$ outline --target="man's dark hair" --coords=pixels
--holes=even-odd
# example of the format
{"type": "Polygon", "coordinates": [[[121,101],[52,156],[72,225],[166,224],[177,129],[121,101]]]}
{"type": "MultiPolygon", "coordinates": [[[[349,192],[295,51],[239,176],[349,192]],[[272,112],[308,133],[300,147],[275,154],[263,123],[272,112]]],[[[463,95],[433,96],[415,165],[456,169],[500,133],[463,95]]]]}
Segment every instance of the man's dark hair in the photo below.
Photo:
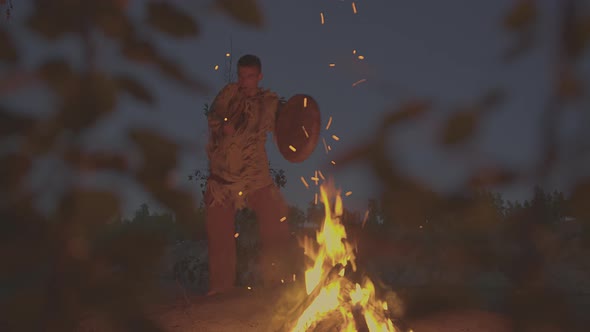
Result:
{"type": "Polygon", "coordinates": [[[256,67],[261,71],[262,66],[259,57],[249,54],[245,54],[247,55],[244,55],[239,59],[237,64],[238,68],[241,67],[256,67]]]}

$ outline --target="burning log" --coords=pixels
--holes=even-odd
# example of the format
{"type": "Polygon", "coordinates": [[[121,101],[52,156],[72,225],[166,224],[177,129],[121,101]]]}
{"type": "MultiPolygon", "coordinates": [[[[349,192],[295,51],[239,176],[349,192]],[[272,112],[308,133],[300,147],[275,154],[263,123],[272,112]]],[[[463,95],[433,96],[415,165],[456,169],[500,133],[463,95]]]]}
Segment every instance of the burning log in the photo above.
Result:
{"type": "MultiPolygon", "coordinates": [[[[321,290],[323,289],[336,280],[341,277],[337,274],[342,270],[342,265],[338,264],[337,266],[332,267],[330,271],[325,275],[317,286],[313,290],[309,295],[305,296],[301,299],[297,299],[298,304],[297,302],[292,310],[288,310],[282,314],[293,319],[285,321],[281,324],[279,328],[272,330],[275,331],[291,331],[295,326],[296,322],[292,317],[301,317],[306,309],[317,299],[320,294],[321,290]]],[[[303,294],[301,287],[297,291],[303,294]]],[[[284,303],[284,306],[287,307],[288,303],[284,303]]]]}

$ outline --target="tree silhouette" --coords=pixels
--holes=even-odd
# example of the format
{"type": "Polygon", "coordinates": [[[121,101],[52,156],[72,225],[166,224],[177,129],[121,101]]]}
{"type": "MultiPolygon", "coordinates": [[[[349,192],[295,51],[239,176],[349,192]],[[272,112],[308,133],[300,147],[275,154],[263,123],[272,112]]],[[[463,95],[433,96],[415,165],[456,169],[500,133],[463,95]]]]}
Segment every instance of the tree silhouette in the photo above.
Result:
{"type": "MultiPolygon", "coordinates": [[[[173,213],[175,222],[182,223],[194,222],[199,216],[192,195],[171,185],[170,179],[176,166],[180,147],[175,141],[148,129],[130,129],[126,137],[132,144],[143,162],[131,168],[127,154],[110,151],[89,151],[81,143],[86,134],[114,112],[120,97],[130,96],[143,103],[148,110],[157,100],[135,75],[117,73],[97,60],[99,44],[94,32],[98,32],[118,47],[120,60],[161,76],[163,84],[173,83],[192,93],[206,91],[206,87],[160,50],[149,35],[154,32],[171,39],[194,38],[200,34],[196,18],[168,2],[144,2],[146,19],[142,22],[132,21],[127,12],[128,1],[111,0],[99,1],[33,0],[33,12],[22,23],[31,32],[41,39],[39,44],[59,42],[68,37],[80,43],[81,62],[74,66],[65,56],[55,55],[46,59],[30,73],[21,73],[25,51],[16,47],[12,26],[22,22],[12,19],[0,26],[0,63],[15,68],[14,77],[32,77],[28,80],[2,82],[0,94],[27,88],[30,82],[40,82],[49,87],[55,98],[55,106],[48,106],[48,116],[38,117],[22,110],[0,105],[0,139],[3,144],[18,138],[12,149],[1,156],[2,197],[11,198],[0,207],[2,251],[11,253],[4,261],[2,308],[4,315],[2,330],[22,330],[66,331],[75,329],[88,314],[98,317],[100,324],[121,330],[160,331],[153,319],[145,314],[145,304],[157,302],[156,281],[153,276],[167,239],[156,229],[135,226],[133,231],[107,232],[126,223],[111,224],[120,216],[121,203],[113,190],[94,189],[81,186],[77,181],[77,174],[113,173],[136,182],[173,213]],[[63,162],[50,173],[65,187],[65,194],[58,196],[54,212],[41,213],[35,203],[43,194],[25,185],[37,161],[47,156],[53,156],[63,162]]],[[[261,27],[262,19],[254,0],[245,4],[215,0],[216,7],[239,22],[261,27]]],[[[1,1],[10,16],[13,1],[1,1]]],[[[146,217],[147,210],[142,209],[137,217],[146,217]]],[[[173,215],[165,215],[156,224],[173,215]]]]}

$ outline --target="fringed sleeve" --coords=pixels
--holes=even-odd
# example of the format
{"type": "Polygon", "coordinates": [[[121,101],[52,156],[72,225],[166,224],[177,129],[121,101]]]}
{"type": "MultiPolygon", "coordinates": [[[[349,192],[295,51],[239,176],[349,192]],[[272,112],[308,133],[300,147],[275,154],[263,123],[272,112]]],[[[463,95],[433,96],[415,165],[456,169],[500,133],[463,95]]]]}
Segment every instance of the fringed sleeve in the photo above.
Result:
{"type": "Polygon", "coordinates": [[[275,129],[275,125],[278,109],[282,105],[277,94],[273,92],[267,90],[265,94],[263,108],[263,116],[264,118],[262,122],[263,126],[263,131],[266,133],[271,133],[274,141],[276,144],[275,129]]]}

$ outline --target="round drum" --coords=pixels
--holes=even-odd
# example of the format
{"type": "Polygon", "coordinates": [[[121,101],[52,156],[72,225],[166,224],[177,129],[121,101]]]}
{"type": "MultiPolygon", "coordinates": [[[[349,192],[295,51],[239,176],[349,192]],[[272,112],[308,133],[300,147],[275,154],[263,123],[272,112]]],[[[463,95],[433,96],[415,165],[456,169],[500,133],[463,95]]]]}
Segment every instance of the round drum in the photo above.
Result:
{"type": "Polygon", "coordinates": [[[279,109],[277,113],[275,127],[275,135],[279,150],[285,159],[293,163],[299,163],[304,161],[312,154],[316,147],[319,139],[321,127],[321,118],[318,104],[311,96],[303,94],[298,94],[293,96],[284,104],[279,109]]]}

